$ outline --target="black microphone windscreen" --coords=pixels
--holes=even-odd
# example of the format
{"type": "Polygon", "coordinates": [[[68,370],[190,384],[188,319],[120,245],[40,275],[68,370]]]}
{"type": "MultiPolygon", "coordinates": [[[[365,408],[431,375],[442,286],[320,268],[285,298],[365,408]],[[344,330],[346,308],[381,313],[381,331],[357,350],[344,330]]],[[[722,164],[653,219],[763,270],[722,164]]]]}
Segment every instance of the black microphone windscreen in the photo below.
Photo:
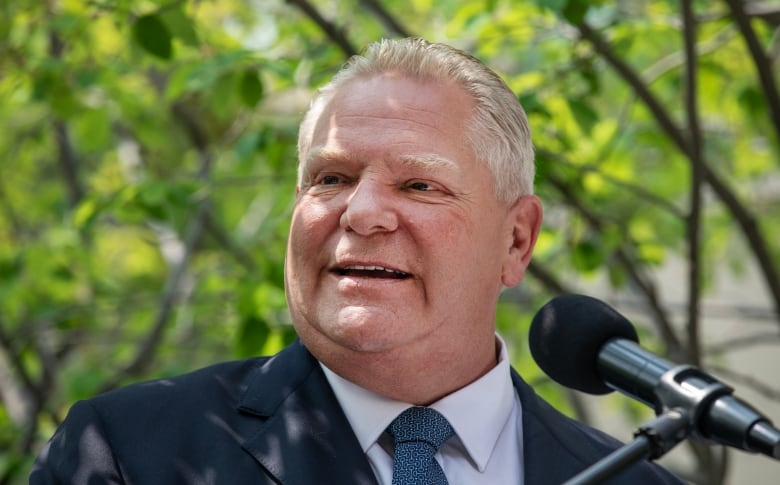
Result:
{"type": "Polygon", "coordinates": [[[540,309],[532,320],[529,336],[529,346],[533,357],[541,369],[552,379],[562,385],[592,394],[606,394],[613,390],[605,384],[598,371],[599,351],[610,339],[617,338],[627,339],[638,343],[638,337],[634,328],[628,320],[607,304],[597,299],[582,295],[562,295],[554,298],[540,309]]]}

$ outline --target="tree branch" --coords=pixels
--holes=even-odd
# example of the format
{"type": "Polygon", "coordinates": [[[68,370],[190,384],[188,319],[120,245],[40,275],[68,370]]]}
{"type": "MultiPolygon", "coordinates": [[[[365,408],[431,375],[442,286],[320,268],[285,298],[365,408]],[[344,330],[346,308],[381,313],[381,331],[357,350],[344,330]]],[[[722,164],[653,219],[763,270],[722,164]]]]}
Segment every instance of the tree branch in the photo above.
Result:
{"type": "MultiPolygon", "coordinates": [[[[673,356],[680,355],[682,347],[672,328],[671,322],[659,302],[657,292],[653,284],[643,276],[631,257],[621,247],[615,250],[615,256],[620,264],[626,269],[631,279],[645,296],[655,317],[655,321],[667,346],[667,352],[673,356]]],[[[560,192],[567,204],[574,208],[583,218],[590,227],[599,232],[603,230],[603,224],[600,218],[591,212],[578,198],[565,182],[550,172],[547,177],[552,186],[560,192]]]]}
{"type": "Polygon", "coordinates": [[[204,214],[204,221],[205,227],[215,240],[240,264],[249,272],[256,272],[257,266],[252,255],[245,251],[233,241],[228,233],[219,223],[214,217],[212,212],[209,211],[204,214]]]}
{"type": "Polygon", "coordinates": [[[742,374],[726,367],[720,366],[716,364],[706,366],[715,373],[723,376],[731,382],[736,382],[752,389],[764,397],[776,401],[780,401],[780,389],[775,388],[750,375],[742,374]]]}
{"type": "MultiPolygon", "coordinates": [[[[58,149],[58,155],[57,159],[58,165],[66,183],[71,208],[75,207],[83,197],[83,189],[80,182],[78,174],[78,159],[74,151],[69,138],[66,124],[61,120],[55,119],[52,123],[54,130],[55,138],[58,149]]],[[[60,59],[64,50],[64,44],[56,32],[50,30],[48,34],[49,46],[49,55],[54,59],[60,59]]]]}
{"type": "Polygon", "coordinates": [[[665,199],[651,192],[644,186],[627,182],[616,177],[602,170],[597,166],[586,164],[575,164],[570,160],[557,154],[552,151],[542,147],[535,147],[535,151],[538,157],[554,160],[556,164],[564,165],[583,174],[595,173],[606,181],[617,187],[623,189],[633,197],[638,199],[643,200],[652,205],[659,208],[680,219],[686,219],[686,214],[679,208],[665,199]]]}
{"type": "Polygon", "coordinates": [[[528,272],[540,282],[546,289],[546,290],[555,295],[564,294],[570,294],[574,292],[573,289],[566,286],[555,277],[555,275],[541,264],[533,260],[528,264],[528,272]]]}
{"type": "Polygon", "coordinates": [[[70,207],[76,207],[83,197],[83,190],[80,183],[78,173],[78,160],[70,142],[67,127],[62,120],[56,120],[52,122],[58,149],[58,165],[66,183],[68,191],[68,198],[70,203],[70,207]]]}
{"type": "MultiPolygon", "coordinates": [[[[24,396],[35,399],[38,390],[33,378],[29,373],[23,361],[24,360],[17,348],[13,337],[6,332],[4,328],[4,322],[0,319],[0,349],[5,355],[9,365],[9,370],[13,369],[18,378],[21,382],[23,390],[20,390],[18,385],[15,385],[13,390],[9,389],[7,382],[0,395],[0,397],[7,395],[8,391],[21,397],[24,396]]],[[[11,417],[16,418],[15,407],[8,405],[7,408],[11,417]]],[[[10,374],[5,379],[10,379],[10,374]]]]}
{"type": "Polygon", "coordinates": [[[296,6],[307,16],[318,25],[323,32],[342,50],[346,57],[350,57],[358,53],[357,49],[354,47],[346,36],[343,30],[331,22],[324,18],[316,8],[306,0],[286,0],[287,4],[296,6]]]}
{"type": "Polygon", "coordinates": [[[27,369],[24,356],[19,348],[18,337],[15,339],[4,330],[4,322],[0,319],[0,352],[6,355],[6,359],[22,384],[17,386],[12,375],[0,371],[0,395],[3,399],[18,400],[15,404],[11,402],[6,402],[7,408],[12,418],[19,421],[18,425],[23,431],[21,438],[18,442],[17,450],[24,454],[28,453],[32,450],[37,432],[37,417],[43,408],[49,393],[53,389],[54,377],[53,366],[49,355],[32,340],[31,344],[41,367],[41,375],[37,381],[27,369]]]}
{"type": "MultiPolygon", "coordinates": [[[[646,81],[647,84],[651,84],[656,80],[668,72],[681,67],[685,61],[684,54],[675,51],[660,59],[644,70],[642,76],[646,81]]],[[[731,41],[737,33],[736,29],[730,25],[722,29],[708,40],[697,43],[696,49],[699,56],[713,54],[724,45],[731,41]]]]}
{"type": "MultiPolygon", "coordinates": [[[[9,224],[8,236],[12,239],[15,235],[24,234],[24,231],[21,218],[17,214],[6,192],[4,180],[8,180],[2,176],[0,176],[0,209],[2,209],[3,219],[9,224]]],[[[13,160],[14,158],[12,154],[9,159],[13,160]]]]}
{"type": "Polygon", "coordinates": [[[407,29],[382,5],[380,1],[376,0],[361,0],[361,4],[373,13],[380,21],[390,33],[402,37],[411,37],[411,35],[407,29]]]}
{"type": "Polygon", "coordinates": [[[687,142],[682,131],[673,120],[663,105],[655,98],[639,75],[632,68],[616,55],[609,44],[595,31],[587,24],[583,22],[576,25],[582,37],[592,45],[598,54],[607,61],[632,89],[649,110],[661,128],[683,152],[687,155],[687,142]]]}
{"type": "MultiPolygon", "coordinates": [[[[758,263],[774,302],[775,312],[780,326],[780,274],[765,240],[753,216],[739,200],[727,184],[701,160],[701,168],[704,178],[732,215],[741,229],[758,263]]],[[[647,107],[664,133],[671,139],[681,152],[687,156],[692,163],[696,163],[696,158],[691,156],[686,138],[663,106],[655,97],[636,72],[614,53],[608,43],[584,22],[576,25],[582,37],[588,41],[594,48],[615,70],[633,90],[638,97],[647,107]]]]}
{"type": "Polygon", "coordinates": [[[767,105],[778,142],[780,142],[780,97],[772,69],[772,63],[764,51],[750,22],[741,0],[725,0],[748,48],[757,72],[759,80],[767,100],[767,105]]]}
{"type": "Polygon", "coordinates": [[[775,333],[768,333],[764,332],[735,338],[731,338],[727,341],[709,345],[706,349],[706,354],[717,354],[735,351],[748,347],[750,347],[761,344],[761,345],[772,344],[780,344],[780,336],[775,333]]]}
{"type": "MultiPolygon", "coordinates": [[[[163,290],[158,310],[148,334],[141,344],[134,358],[116,375],[103,384],[102,390],[108,390],[118,386],[125,377],[141,374],[152,365],[157,347],[162,339],[171,315],[180,298],[180,291],[191,259],[204,234],[208,212],[210,211],[210,198],[204,197],[198,204],[186,227],[183,239],[182,254],[169,271],[163,290]]],[[[186,131],[192,144],[198,151],[201,161],[198,177],[203,183],[209,179],[213,161],[208,146],[208,140],[203,129],[196,118],[188,113],[185,106],[175,102],[171,108],[174,117],[186,131]]]]}
{"type": "Polygon", "coordinates": [[[690,213],[687,220],[688,258],[688,296],[687,339],[688,361],[697,367],[701,361],[699,332],[700,328],[701,270],[701,241],[702,195],[703,178],[702,171],[702,144],[697,102],[697,76],[696,27],[691,0],[680,0],[683,19],[683,32],[685,59],[684,82],[684,93],[689,142],[689,152],[693,162],[690,166],[691,170],[690,193],[690,213]]]}

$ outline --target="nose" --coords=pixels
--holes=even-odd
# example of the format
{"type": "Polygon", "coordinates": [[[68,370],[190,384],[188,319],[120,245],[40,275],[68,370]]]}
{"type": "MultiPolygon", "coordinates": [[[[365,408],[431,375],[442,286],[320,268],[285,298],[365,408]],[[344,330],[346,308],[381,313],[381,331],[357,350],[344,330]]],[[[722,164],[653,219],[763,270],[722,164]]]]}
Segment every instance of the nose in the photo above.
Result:
{"type": "Polygon", "coordinates": [[[396,231],[398,224],[397,207],[393,204],[392,188],[370,179],[364,179],[355,185],[353,192],[348,197],[345,209],[340,218],[340,226],[345,229],[361,235],[369,235],[377,233],[396,231]]]}

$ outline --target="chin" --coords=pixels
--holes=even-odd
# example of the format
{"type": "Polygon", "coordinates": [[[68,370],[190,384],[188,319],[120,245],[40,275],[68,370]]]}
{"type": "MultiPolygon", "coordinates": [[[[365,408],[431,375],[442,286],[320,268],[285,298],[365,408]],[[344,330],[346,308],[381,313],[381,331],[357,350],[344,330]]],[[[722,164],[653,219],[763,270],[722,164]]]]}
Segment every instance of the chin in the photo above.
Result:
{"type": "Polygon", "coordinates": [[[365,352],[372,353],[386,351],[409,343],[403,341],[414,339],[398,325],[399,319],[395,314],[385,315],[363,309],[351,309],[344,309],[334,316],[319,320],[320,323],[309,326],[308,330],[336,346],[358,352],[365,352]],[[407,338],[402,337],[405,333],[407,338]]]}
{"type": "Polygon", "coordinates": [[[345,323],[340,323],[329,329],[324,329],[330,339],[339,345],[354,351],[363,352],[378,352],[384,350],[393,345],[394,339],[392,335],[392,330],[389,325],[376,322],[349,322],[345,323]]]}

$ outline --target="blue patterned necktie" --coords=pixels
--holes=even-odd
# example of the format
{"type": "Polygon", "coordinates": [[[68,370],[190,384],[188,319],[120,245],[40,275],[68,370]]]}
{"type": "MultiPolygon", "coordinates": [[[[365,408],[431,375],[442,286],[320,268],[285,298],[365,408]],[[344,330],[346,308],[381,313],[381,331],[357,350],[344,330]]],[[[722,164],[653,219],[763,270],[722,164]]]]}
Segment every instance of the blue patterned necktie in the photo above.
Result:
{"type": "Polygon", "coordinates": [[[403,412],[390,424],[388,431],[394,439],[394,449],[392,485],[447,485],[447,480],[441,468],[434,457],[440,446],[454,434],[454,430],[444,416],[432,409],[424,407],[411,407],[403,412]]]}

